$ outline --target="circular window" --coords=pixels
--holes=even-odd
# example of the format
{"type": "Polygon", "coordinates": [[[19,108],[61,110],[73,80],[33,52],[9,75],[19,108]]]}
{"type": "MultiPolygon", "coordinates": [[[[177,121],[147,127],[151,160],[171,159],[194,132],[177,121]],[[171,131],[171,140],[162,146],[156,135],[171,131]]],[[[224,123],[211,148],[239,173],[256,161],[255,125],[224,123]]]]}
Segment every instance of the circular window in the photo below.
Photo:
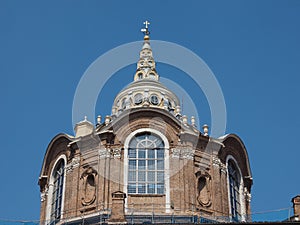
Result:
{"type": "Polygon", "coordinates": [[[140,93],[136,94],[134,97],[134,101],[135,105],[138,105],[142,103],[143,101],[143,95],[140,93]]]}
{"type": "Polygon", "coordinates": [[[154,105],[158,105],[159,102],[158,97],[157,95],[151,95],[150,100],[150,102],[154,105]]]}

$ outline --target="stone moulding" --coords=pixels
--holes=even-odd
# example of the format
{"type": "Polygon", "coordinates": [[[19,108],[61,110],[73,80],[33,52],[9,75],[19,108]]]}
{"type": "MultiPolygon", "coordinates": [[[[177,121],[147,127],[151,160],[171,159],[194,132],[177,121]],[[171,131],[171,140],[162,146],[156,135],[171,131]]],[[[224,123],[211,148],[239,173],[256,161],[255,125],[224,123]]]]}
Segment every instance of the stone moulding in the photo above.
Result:
{"type": "Polygon", "coordinates": [[[194,155],[195,151],[194,149],[185,147],[180,147],[182,148],[174,148],[171,150],[172,154],[172,158],[176,158],[183,159],[193,160],[194,159],[194,155]]]}

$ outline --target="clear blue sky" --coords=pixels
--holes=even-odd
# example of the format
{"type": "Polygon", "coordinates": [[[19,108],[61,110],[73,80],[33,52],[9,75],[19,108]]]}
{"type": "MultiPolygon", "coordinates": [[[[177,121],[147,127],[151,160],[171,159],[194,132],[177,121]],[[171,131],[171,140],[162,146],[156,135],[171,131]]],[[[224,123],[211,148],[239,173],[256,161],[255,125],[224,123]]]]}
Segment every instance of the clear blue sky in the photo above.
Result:
{"type": "MultiPolygon", "coordinates": [[[[81,1],[75,0],[46,2],[29,0],[25,1],[1,0],[0,5],[0,79],[1,124],[0,135],[1,145],[0,218],[15,219],[39,219],[40,200],[37,182],[46,148],[51,139],[60,132],[73,134],[72,121],[72,103],[77,84],[87,67],[99,56],[118,45],[143,39],[140,30],[145,19],[151,20],[151,38],[177,43],[190,49],[200,56],[213,71],[223,90],[227,108],[227,133],[236,133],[242,138],[248,150],[254,181],[252,193],[252,211],[255,212],[289,207],[291,198],[300,193],[299,165],[300,153],[299,141],[300,111],[299,101],[300,93],[300,1],[295,0],[201,1],[141,1],[81,1]]],[[[107,93],[102,93],[102,99],[109,94],[108,103],[99,98],[97,112],[102,115],[109,114],[114,95],[132,79],[135,66],[131,66],[118,73],[119,79],[112,80],[111,85],[115,88],[107,88],[107,93]]],[[[173,78],[189,88],[188,80],[181,78],[180,72],[173,68],[168,71],[165,65],[158,65],[159,75],[173,78]]],[[[210,112],[206,100],[199,107],[201,123],[210,123],[210,112]]]]}

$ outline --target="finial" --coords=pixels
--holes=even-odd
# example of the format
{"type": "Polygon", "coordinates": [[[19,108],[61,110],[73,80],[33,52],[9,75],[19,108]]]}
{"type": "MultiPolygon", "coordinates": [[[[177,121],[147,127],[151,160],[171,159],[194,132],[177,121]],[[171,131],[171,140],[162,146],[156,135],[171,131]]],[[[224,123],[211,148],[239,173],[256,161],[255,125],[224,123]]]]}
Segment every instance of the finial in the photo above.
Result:
{"type": "Polygon", "coordinates": [[[186,125],[187,125],[187,117],[188,116],[184,115],[182,117],[183,124],[186,125]]]}
{"type": "Polygon", "coordinates": [[[143,28],[142,27],[141,32],[143,32],[145,36],[144,35],[144,40],[149,40],[149,36],[150,32],[149,33],[148,25],[150,25],[150,22],[146,20],[146,21],[142,23],[145,25],[145,28],[143,28]]]}
{"type": "Polygon", "coordinates": [[[84,121],[87,121],[87,116],[84,116],[84,121]]]}
{"type": "Polygon", "coordinates": [[[101,124],[101,119],[102,119],[100,114],[99,116],[98,114],[97,119],[97,124],[101,124]]]}
{"type": "Polygon", "coordinates": [[[194,128],[196,125],[196,121],[194,116],[192,116],[191,119],[191,123],[194,128]]]}
{"type": "Polygon", "coordinates": [[[108,114],[105,118],[105,124],[106,126],[111,122],[111,118],[108,114]]]}
{"type": "Polygon", "coordinates": [[[206,124],[204,124],[202,128],[203,128],[204,136],[208,136],[209,126],[206,124]]]}

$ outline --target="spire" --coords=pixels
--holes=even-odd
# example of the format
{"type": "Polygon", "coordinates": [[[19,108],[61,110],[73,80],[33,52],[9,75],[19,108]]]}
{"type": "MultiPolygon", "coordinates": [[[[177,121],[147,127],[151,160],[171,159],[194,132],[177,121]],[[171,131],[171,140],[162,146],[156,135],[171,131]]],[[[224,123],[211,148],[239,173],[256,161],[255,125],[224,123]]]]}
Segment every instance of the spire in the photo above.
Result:
{"type": "Polygon", "coordinates": [[[134,81],[142,80],[145,79],[149,79],[158,81],[159,80],[159,76],[156,71],[155,66],[155,62],[153,57],[152,50],[150,44],[150,39],[149,35],[150,33],[149,28],[150,22],[146,20],[143,24],[146,26],[140,30],[144,33],[144,42],[142,48],[140,52],[140,58],[137,64],[137,68],[136,73],[134,77],[134,81]]]}

